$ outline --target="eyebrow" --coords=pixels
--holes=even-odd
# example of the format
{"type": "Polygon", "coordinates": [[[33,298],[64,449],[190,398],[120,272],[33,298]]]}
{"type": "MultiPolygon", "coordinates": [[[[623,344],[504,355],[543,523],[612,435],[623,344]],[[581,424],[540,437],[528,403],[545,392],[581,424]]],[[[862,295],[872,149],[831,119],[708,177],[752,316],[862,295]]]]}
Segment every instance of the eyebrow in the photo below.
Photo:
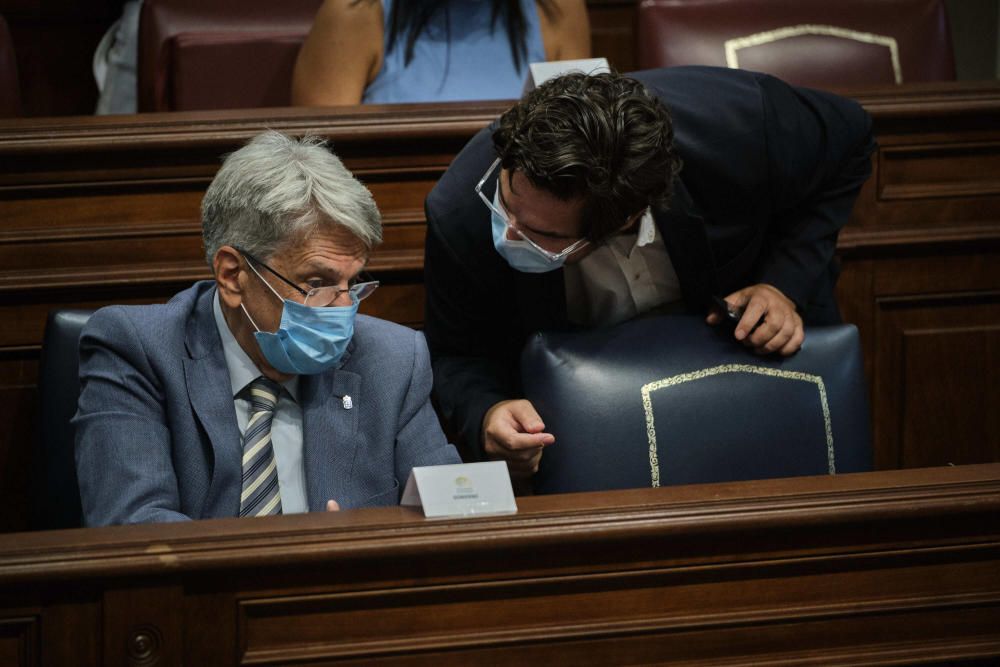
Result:
{"type": "MultiPolygon", "coordinates": [[[[543,237],[564,240],[574,240],[580,237],[539,230],[523,223],[519,221],[518,227],[533,234],[543,237]]],[[[503,210],[509,214],[509,207],[506,202],[502,191],[501,184],[502,178],[498,178],[497,185],[497,195],[503,210]]],[[[508,172],[509,187],[514,190],[512,182],[512,173],[508,172]]]]}
{"type": "MultiPolygon", "coordinates": [[[[345,280],[344,274],[334,268],[329,268],[310,262],[303,266],[304,270],[301,273],[302,278],[300,278],[303,282],[307,281],[309,276],[318,276],[326,282],[339,283],[345,280]]],[[[360,270],[345,279],[349,282],[356,278],[367,269],[368,262],[367,257],[360,270]]]]}

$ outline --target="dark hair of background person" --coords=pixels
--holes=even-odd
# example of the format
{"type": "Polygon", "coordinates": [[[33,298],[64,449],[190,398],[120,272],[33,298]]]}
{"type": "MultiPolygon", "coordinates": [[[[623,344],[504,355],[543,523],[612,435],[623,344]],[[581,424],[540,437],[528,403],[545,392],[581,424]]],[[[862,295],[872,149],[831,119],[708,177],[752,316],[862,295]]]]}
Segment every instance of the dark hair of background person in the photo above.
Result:
{"type": "MultiPolygon", "coordinates": [[[[389,28],[386,46],[386,53],[392,51],[399,41],[405,39],[405,64],[409,65],[414,55],[414,46],[419,36],[435,13],[450,5],[454,0],[397,0],[393,4],[388,23],[389,28]]],[[[526,31],[527,19],[521,9],[521,2],[517,0],[492,0],[491,29],[495,29],[498,20],[502,22],[508,37],[515,67],[520,71],[522,62],[527,56],[526,31]]],[[[549,18],[554,18],[558,13],[558,8],[549,0],[535,0],[549,18]]],[[[458,0],[465,3],[470,0],[458,0]]]]}
{"type": "Polygon", "coordinates": [[[529,93],[523,100],[502,115],[492,138],[502,166],[509,173],[519,169],[532,184],[564,200],[584,196],[583,235],[593,242],[599,242],[620,229],[628,219],[648,206],[665,207],[669,204],[673,179],[679,173],[682,163],[673,146],[673,127],[668,111],[640,82],[616,73],[592,75],[574,73],[552,79],[529,93]]]}

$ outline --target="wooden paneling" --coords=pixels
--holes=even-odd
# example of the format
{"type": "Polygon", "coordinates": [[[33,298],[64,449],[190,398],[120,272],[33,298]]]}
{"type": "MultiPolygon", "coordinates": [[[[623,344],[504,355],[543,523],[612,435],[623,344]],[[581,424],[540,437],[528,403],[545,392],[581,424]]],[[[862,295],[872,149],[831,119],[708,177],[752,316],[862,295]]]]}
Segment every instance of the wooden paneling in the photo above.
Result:
{"type": "Polygon", "coordinates": [[[1000,195],[1000,144],[986,143],[981,145],[969,144],[885,148],[880,155],[881,163],[878,194],[881,201],[930,199],[967,196],[1000,195]]]}
{"type": "Polygon", "coordinates": [[[38,648],[38,616],[19,617],[13,615],[9,617],[0,619],[0,664],[21,667],[26,667],[40,664],[38,648]]]}
{"type": "MultiPolygon", "coordinates": [[[[56,595],[47,595],[44,610],[38,614],[45,620],[41,627],[41,645],[44,650],[44,657],[40,664],[53,666],[70,665],[101,665],[103,627],[101,620],[101,610],[99,584],[81,580],[74,589],[63,589],[56,595]]],[[[121,646],[115,654],[121,655],[121,646]]]]}
{"type": "MultiPolygon", "coordinates": [[[[328,110],[284,109],[144,115],[131,117],[17,120],[0,123],[0,386],[7,429],[0,431],[0,462],[18,466],[30,459],[38,352],[45,318],[49,308],[163,301],[193,281],[209,276],[200,241],[200,198],[224,155],[267,126],[295,134],[314,133],[330,138],[335,150],[372,190],[385,218],[385,242],[373,259],[372,270],[385,286],[363,305],[364,312],[419,327],[422,319],[423,198],[466,141],[505,108],[504,103],[374,106],[328,110]]],[[[837,294],[847,320],[860,325],[871,389],[878,466],[884,468],[956,461],[956,452],[942,452],[938,416],[965,437],[957,461],[997,460],[997,425],[980,376],[964,355],[967,344],[985,363],[996,356],[997,296],[1000,292],[1000,158],[1000,85],[938,84],[865,91],[857,96],[873,116],[880,149],[874,160],[875,174],[863,190],[838,247],[844,268],[837,294]],[[948,364],[939,384],[910,385],[940,364],[948,364]]],[[[24,528],[29,480],[1,466],[0,529],[24,528]]]]}
{"type": "Polygon", "coordinates": [[[591,49],[594,57],[605,57],[613,68],[621,72],[635,71],[637,67],[636,40],[637,0],[587,0],[591,33],[591,49]]]}
{"type": "Polygon", "coordinates": [[[1000,424],[996,416],[997,395],[986,378],[997,373],[1000,318],[1000,129],[995,122],[997,110],[987,98],[967,88],[963,94],[946,95],[933,86],[903,89],[897,96],[882,97],[876,93],[860,97],[873,116],[880,148],[875,160],[875,174],[862,191],[851,222],[839,239],[843,271],[837,294],[846,319],[861,329],[870,386],[877,467],[882,469],[1000,460],[1000,424]]]}
{"type": "Polygon", "coordinates": [[[529,498],[520,498],[518,515],[426,522],[417,509],[396,507],[348,512],[0,535],[0,641],[7,623],[23,637],[28,627],[42,627],[41,663],[65,665],[272,665],[303,664],[511,665],[720,664],[790,665],[954,664],[962,660],[996,661],[1000,652],[1000,464],[529,498]]]}
{"type": "Polygon", "coordinates": [[[960,111],[958,98],[948,99],[926,88],[915,88],[892,99],[869,102],[880,144],[875,175],[865,188],[850,226],[840,237],[844,271],[838,292],[846,318],[860,325],[869,373],[877,467],[884,469],[1000,460],[1000,423],[993,408],[999,398],[986,377],[996,373],[1000,317],[1000,135],[983,98],[965,97],[966,111],[960,111]],[[905,109],[916,94],[927,96],[924,110],[905,109]],[[948,446],[939,438],[948,435],[948,446]]]}
{"type": "MultiPolygon", "coordinates": [[[[131,586],[110,588],[104,591],[101,606],[103,612],[101,632],[103,636],[103,664],[118,667],[157,664],[184,664],[183,619],[183,597],[181,589],[168,583],[157,586],[140,585],[133,581],[131,586]]],[[[206,618],[202,622],[213,622],[206,618]]]]}
{"type": "Polygon", "coordinates": [[[1000,365],[1000,294],[999,290],[990,294],[971,296],[966,294],[878,299],[877,324],[881,346],[877,360],[873,409],[876,415],[875,436],[884,444],[878,454],[878,467],[889,468],[974,463],[1000,460],[1000,384],[995,380],[1000,365]]]}

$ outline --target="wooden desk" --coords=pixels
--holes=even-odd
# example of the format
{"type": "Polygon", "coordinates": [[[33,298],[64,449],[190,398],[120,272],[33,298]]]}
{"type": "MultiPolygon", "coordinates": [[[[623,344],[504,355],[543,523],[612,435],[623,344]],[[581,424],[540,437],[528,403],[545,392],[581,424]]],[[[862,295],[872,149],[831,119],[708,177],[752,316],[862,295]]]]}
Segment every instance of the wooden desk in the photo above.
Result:
{"type": "Polygon", "coordinates": [[[995,665],[1000,653],[1000,464],[519,499],[519,514],[507,517],[428,521],[411,509],[391,508],[324,514],[0,535],[0,663],[14,665],[171,665],[380,664],[603,665],[624,664],[843,665],[954,664],[963,658],[995,665]]]}
{"type": "MultiPolygon", "coordinates": [[[[372,190],[385,218],[385,243],[372,262],[384,286],[364,303],[364,312],[419,327],[423,309],[422,262],[424,197],[464,143],[505,108],[505,104],[458,104],[360,107],[335,110],[283,109],[94,118],[30,119],[0,122],[0,425],[0,530],[24,528],[36,396],[37,363],[45,316],[50,308],[161,301],[208,273],[201,251],[199,202],[223,155],[266,127],[298,134],[309,132],[328,137],[345,162],[372,190]]],[[[851,221],[839,239],[843,269],[838,295],[846,319],[860,326],[871,387],[877,467],[884,469],[1000,460],[1000,383],[990,380],[1000,366],[1000,83],[940,84],[860,91],[855,94],[873,116],[880,145],[874,175],[862,192],[851,221]]]]}

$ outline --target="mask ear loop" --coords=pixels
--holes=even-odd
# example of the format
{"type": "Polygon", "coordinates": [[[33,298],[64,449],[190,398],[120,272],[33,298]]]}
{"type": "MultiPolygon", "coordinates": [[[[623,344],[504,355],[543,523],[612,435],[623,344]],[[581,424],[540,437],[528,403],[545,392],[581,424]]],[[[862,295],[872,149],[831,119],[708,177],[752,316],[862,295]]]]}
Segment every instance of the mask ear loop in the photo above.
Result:
{"type": "MultiPolygon", "coordinates": [[[[261,275],[249,260],[248,261],[245,257],[244,260],[247,265],[253,272],[272,292],[284,305],[284,300],[276,291],[261,275]]],[[[240,307],[257,332],[262,332],[249,313],[241,299],[240,307]]]]}
{"type": "Polygon", "coordinates": [[[246,316],[253,326],[257,332],[261,332],[261,330],[250,315],[245,307],[245,305],[241,302],[240,306],[246,316]]]}
{"type": "Polygon", "coordinates": [[[272,292],[283,304],[285,300],[273,287],[268,281],[264,279],[250,261],[245,258],[243,259],[249,267],[254,273],[272,292]]]}

